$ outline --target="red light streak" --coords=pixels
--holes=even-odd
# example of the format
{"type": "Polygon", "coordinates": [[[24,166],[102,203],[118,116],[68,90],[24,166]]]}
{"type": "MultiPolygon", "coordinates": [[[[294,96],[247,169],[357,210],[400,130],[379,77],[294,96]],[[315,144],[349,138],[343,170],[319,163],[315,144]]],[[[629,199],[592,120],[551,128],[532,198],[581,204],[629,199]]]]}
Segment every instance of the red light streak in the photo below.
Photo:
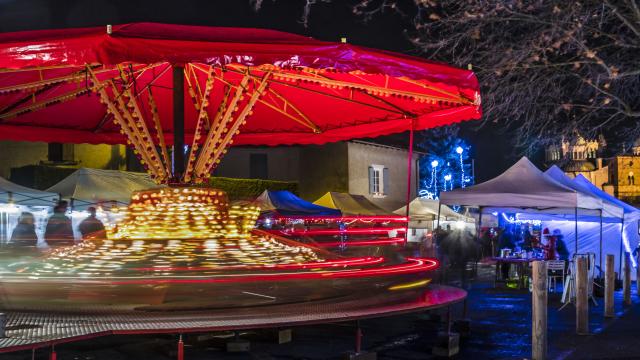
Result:
{"type": "Polygon", "coordinates": [[[439,267],[439,263],[436,259],[426,258],[407,258],[407,262],[399,265],[393,265],[370,269],[355,269],[339,271],[321,271],[301,273],[250,274],[246,275],[240,274],[233,274],[210,278],[184,278],[162,279],[136,279],[111,281],[105,282],[111,285],[142,285],[165,284],[186,284],[209,283],[236,283],[266,281],[313,280],[347,278],[360,278],[376,276],[385,276],[409,274],[434,270],[439,267]]]}
{"type": "Polygon", "coordinates": [[[386,245],[390,245],[404,243],[405,239],[402,237],[395,237],[395,238],[375,240],[347,240],[344,242],[325,242],[317,241],[314,245],[322,247],[337,247],[342,245],[349,246],[367,246],[386,245]]]}
{"type": "Polygon", "coordinates": [[[387,233],[391,231],[402,232],[406,232],[406,227],[387,228],[383,227],[378,227],[374,228],[366,228],[340,229],[325,229],[303,230],[292,229],[280,230],[276,231],[284,235],[305,235],[309,236],[318,235],[332,235],[355,234],[374,234],[387,233]]]}
{"type": "Polygon", "coordinates": [[[278,269],[290,269],[294,270],[299,269],[312,269],[336,267],[341,267],[364,266],[379,264],[385,261],[383,257],[363,257],[361,258],[350,258],[342,260],[338,260],[301,264],[284,264],[270,265],[248,266],[241,265],[217,267],[155,267],[133,268],[133,270],[144,271],[193,271],[228,270],[239,269],[244,270],[265,269],[263,270],[278,269]]]}
{"type": "Polygon", "coordinates": [[[408,222],[408,218],[404,216],[391,216],[387,215],[371,216],[337,216],[333,217],[321,216],[288,216],[278,215],[271,218],[277,220],[285,220],[296,219],[308,221],[328,221],[337,222],[360,221],[369,221],[373,222],[377,221],[382,222],[408,222]]]}

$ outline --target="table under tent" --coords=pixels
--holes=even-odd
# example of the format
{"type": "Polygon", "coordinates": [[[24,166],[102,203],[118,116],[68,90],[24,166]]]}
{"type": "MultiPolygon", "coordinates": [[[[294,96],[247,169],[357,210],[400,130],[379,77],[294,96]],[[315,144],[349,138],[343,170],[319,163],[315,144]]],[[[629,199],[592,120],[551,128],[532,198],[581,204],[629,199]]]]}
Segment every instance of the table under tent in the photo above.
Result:
{"type": "Polygon", "coordinates": [[[44,232],[49,211],[56,203],[59,196],[55,193],[33,189],[16,184],[0,177],[0,244],[4,245],[8,243],[11,237],[13,230],[18,223],[22,212],[31,212],[34,216],[36,232],[40,242],[43,242],[44,232]]]}
{"type": "MultiPolygon", "coordinates": [[[[482,219],[483,214],[493,214],[508,224],[521,225],[531,225],[535,220],[539,223],[544,219],[561,219],[567,226],[572,225],[574,230],[572,235],[563,237],[571,259],[573,254],[596,250],[596,264],[600,263],[598,245],[601,240],[599,231],[595,249],[588,242],[590,234],[583,229],[584,223],[592,222],[599,227],[601,222],[619,222],[622,217],[622,208],[569,183],[564,184],[543,173],[524,156],[515,164],[502,174],[488,181],[462,189],[455,189],[441,194],[441,203],[448,205],[461,205],[479,208],[479,218],[480,228],[483,224],[482,219]]],[[[495,256],[498,249],[494,249],[495,256]]]]}
{"type": "Polygon", "coordinates": [[[108,170],[81,168],[51,187],[47,191],[58,194],[63,199],[69,201],[74,235],[77,239],[81,238],[78,228],[79,223],[88,216],[87,208],[94,207],[98,210],[98,218],[105,223],[117,220],[109,210],[114,207],[124,207],[129,204],[133,191],[155,188],[159,187],[147,174],[114,170],[108,170]]]}
{"type": "MultiPolygon", "coordinates": [[[[457,212],[445,205],[441,206],[439,200],[429,199],[418,197],[410,202],[409,211],[409,229],[408,242],[418,242],[422,239],[430,236],[435,227],[436,220],[438,217],[438,211],[440,208],[440,226],[444,228],[448,225],[453,228],[465,229],[473,234],[476,234],[475,224],[475,220],[471,217],[457,212]]],[[[406,214],[406,205],[393,212],[400,215],[406,214]]]]}

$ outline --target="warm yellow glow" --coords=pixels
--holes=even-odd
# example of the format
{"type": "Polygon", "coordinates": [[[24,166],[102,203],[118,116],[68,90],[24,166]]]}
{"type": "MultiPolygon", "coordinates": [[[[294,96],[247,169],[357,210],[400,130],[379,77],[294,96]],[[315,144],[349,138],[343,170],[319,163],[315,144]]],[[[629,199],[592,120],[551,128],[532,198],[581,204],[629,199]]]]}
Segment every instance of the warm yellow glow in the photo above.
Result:
{"type": "Polygon", "coordinates": [[[234,206],[230,208],[226,194],[220,190],[207,188],[188,187],[166,188],[134,192],[131,203],[127,209],[118,211],[122,216],[122,220],[115,224],[108,227],[107,231],[109,239],[205,239],[223,237],[248,237],[251,230],[259,214],[259,208],[255,206],[234,206]]]}
{"type": "Polygon", "coordinates": [[[259,208],[252,205],[229,207],[226,194],[220,190],[208,188],[178,187],[139,191],[132,196],[132,201],[127,209],[119,209],[119,222],[108,226],[108,240],[86,240],[78,245],[56,249],[48,255],[46,260],[22,265],[15,271],[28,273],[34,276],[76,275],[88,278],[107,275],[134,276],[149,273],[156,275],[200,273],[205,274],[256,266],[271,266],[287,264],[299,264],[326,260],[310,248],[280,241],[268,235],[253,235],[251,231],[259,214],[259,208]]]}
{"type": "Polygon", "coordinates": [[[397,285],[390,287],[389,286],[389,290],[400,290],[418,287],[424,286],[430,283],[432,281],[429,279],[424,279],[426,280],[422,280],[414,282],[397,285]]]}

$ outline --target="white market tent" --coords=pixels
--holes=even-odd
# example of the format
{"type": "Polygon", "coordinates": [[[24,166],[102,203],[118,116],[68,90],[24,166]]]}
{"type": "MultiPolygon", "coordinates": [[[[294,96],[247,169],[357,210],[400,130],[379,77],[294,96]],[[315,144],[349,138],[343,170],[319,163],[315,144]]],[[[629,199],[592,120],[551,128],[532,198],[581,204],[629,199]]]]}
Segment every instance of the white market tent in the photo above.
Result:
{"type": "MultiPolygon", "coordinates": [[[[419,241],[425,233],[433,230],[433,222],[438,216],[438,210],[440,207],[440,224],[448,222],[464,222],[467,227],[471,225],[473,234],[475,229],[474,219],[456,212],[447,206],[440,206],[440,202],[436,200],[417,197],[409,203],[409,222],[408,226],[411,231],[409,233],[408,241],[419,241]]],[[[406,215],[406,205],[394,211],[394,213],[402,216],[406,215]]]]}
{"type": "Polygon", "coordinates": [[[33,189],[19,185],[0,177],[0,204],[12,204],[30,206],[54,206],[58,198],[58,194],[54,192],[50,192],[33,189]]]}
{"type": "MultiPolygon", "coordinates": [[[[621,223],[623,227],[622,236],[622,241],[605,241],[604,251],[603,254],[619,254],[620,256],[616,258],[618,271],[620,275],[622,268],[622,264],[621,260],[623,251],[631,253],[638,244],[638,239],[639,231],[638,227],[640,219],[640,210],[605,192],[593,184],[582,175],[578,175],[573,181],[586,187],[595,195],[600,197],[604,200],[615,204],[621,207],[624,211],[621,223]]],[[[614,240],[620,238],[619,226],[615,226],[615,224],[605,224],[604,238],[607,240],[611,239],[614,240]]],[[[631,260],[634,266],[637,266],[636,261],[632,256],[631,260]]],[[[632,278],[636,275],[632,270],[632,278]]]]}
{"type": "Polygon", "coordinates": [[[91,206],[103,205],[109,207],[114,206],[121,206],[129,204],[131,196],[134,191],[160,187],[146,174],[114,170],[103,170],[97,169],[81,168],[76,171],[55,185],[46,190],[48,191],[60,194],[61,198],[68,200],[73,209],[78,211],[85,210],[91,206]]]}
{"type": "MultiPolygon", "coordinates": [[[[595,186],[576,181],[566,176],[562,170],[554,165],[544,173],[555,180],[581,193],[596,197],[602,200],[603,207],[600,216],[578,216],[580,241],[579,248],[581,253],[590,252],[596,254],[596,264],[597,262],[602,270],[603,255],[610,254],[618,254],[621,245],[622,237],[622,224],[624,212],[623,207],[616,203],[598,194],[594,190],[595,186]]],[[[572,225],[563,219],[558,219],[542,217],[544,227],[548,227],[553,230],[557,229],[561,231],[567,239],[575,238],[575,234],[572,234],[575,230],[572,225]]],[[[618,263],[621,257],[617,257],[618,263]]]]}
{"type": "Polygon", "coordinates": [[[58,198],[58,194],[29,188],[14,183],[0,177],[0,243],[5,243],[9,240],[22,212],[27,211],[32,213],[36,220],[36,233],[42,238],[43,227],[48,213],[48,208],[54,206],[58,198]]]}
{"type": "Polygon", "coordinates": [[[576,191],[555,181],[543,173],[524,156],[515,164],[500,175],[492,179],[482,183],[464,188],[460,188],[441,193],[440,198],[441,203],[447,205],[454,205],[501,209],[507,211],[517,212],[523,209],[538,213],[563,214],[571,214],[576,209],[598,210],[590,213],[598,214],[602,206],[602,200],[576,191]]]}
{"type": "Polygon", "coordinates": [[[565,216],[573,214],[572,221],[575,230],[572,244],[569,238],[565,237],[568,249],[572,249],[573,244],[573,252],[578,252],[578,216],[599,216],[603,210],[603,200],[587,193],[580,192],[562,184],[543,173],[524,156],[517,163],[495,178],[479,184],[442,193],[440,199],[442,204],[480,207],[480,215],[493,212],[512,213],[559,215],[565,216]]]}
{"type": "MultiPolygon", "coordinates": [[[[440,206],[440,221],[453,221],[474,222],[473,218],[464,215],[456,212],[447,206],[441,206],[438,200],[429,199],[418,197],[411,201],[409,205],[409,228],[427,228],[427,223],[436,219],[438,215],[438,210],[440,206]]],[[[404,206],[394,211],[395,214],[402,215],[406,215],[406,206],[404,206]]]]}

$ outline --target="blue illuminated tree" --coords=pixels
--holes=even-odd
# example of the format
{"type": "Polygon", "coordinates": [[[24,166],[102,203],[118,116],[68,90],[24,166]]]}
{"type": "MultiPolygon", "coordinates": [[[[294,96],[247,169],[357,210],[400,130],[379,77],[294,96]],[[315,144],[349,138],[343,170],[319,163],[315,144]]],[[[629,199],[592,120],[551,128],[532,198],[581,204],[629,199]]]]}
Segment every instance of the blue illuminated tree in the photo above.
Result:
{"type": "Polygon", "coordinates": [[[473,183],[470,155],[470,146],[462,139],[458,137],[459,128],[456,125],[432,129],[425,132],[425,138],[418,146],[428,154],[420,159],[420,187],[419,194],[428,198],[439,198],[440,191],[448,191],[455,188],[465,187],[473,183]]]}

